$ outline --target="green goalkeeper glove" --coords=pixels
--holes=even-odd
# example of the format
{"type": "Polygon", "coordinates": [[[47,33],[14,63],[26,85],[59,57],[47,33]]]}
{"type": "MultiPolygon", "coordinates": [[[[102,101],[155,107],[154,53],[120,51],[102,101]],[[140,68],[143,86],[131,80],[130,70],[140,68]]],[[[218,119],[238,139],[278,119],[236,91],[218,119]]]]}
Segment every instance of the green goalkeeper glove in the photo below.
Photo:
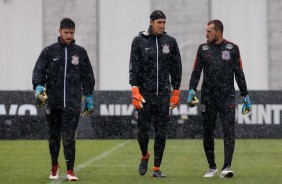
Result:
{"type": "Polygon", "coordinates": [[[92,95],[86,95],[88,96],[83,96],[82,101],[84,102],[83,105],[82,111],[81,115],[82,117],[90,115],[93,113],[93,100],[92,95]]]}
{"type": "Polygon", "coordinates": [[[244,102],[242,109],[242,115],[249,114],[247,113],[251,112],[252,108],[251,102],[249,96],[248,95],[244,98],[243,99],[243,104],[244,102]]]}
{"type": "Polygon", "coordinates": [[[48,99],[48,96],[46,94],[46,90],[43,86],[39,85],[36,86],[35,97],[37,106],[40,108],[44,106],[45,106],[46,103],[48,99]]]}
{"type": "Polygon", "coordinates": [[[191,88],[188,92],[187,102],[190,108],[191,107],[192,108],[196,106],[199,102],[199,101],[196,96],[195,91],[192,89],[191,88]]]}

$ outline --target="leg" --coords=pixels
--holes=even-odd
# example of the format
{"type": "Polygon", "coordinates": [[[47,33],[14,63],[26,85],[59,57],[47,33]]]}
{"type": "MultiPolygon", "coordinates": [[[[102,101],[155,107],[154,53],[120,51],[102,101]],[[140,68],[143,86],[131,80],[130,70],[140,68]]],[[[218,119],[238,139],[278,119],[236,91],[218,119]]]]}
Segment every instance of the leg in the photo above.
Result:
{"type": "Polygon", "coordinates": [[[62,136],[63,140],[64,152],[67,168],[67,170],[73,170],[74,166],[75,156],[75,135],[79,120],[80,114],[80,109],[78,108],[64,108],[62,118],[62,136]]]}
{"type": "Polygon", "coordinates": [[[158,96],[156,102],[158,102],[159,103],[155,104],[157,107],[157,111],[156,111],[152,113],[154,117],[153,119],[154,125],[155,138],[154,149],[154,167],[160,167],[162,160],[163,155],[166,143],[166,136],[167,128],[167,124],[169,121],[169,104],[170,96],[158,96]]]}
{"type": "Polygon", "coordinates": [[[151,127],[151,112],[150,98],[148,97],[144,98],[146,99],[146,103],[143,104],[143,108],[139,110],[138,109],[137,126],[137,133],[139,146],[143,156],[146,156],[148,151],[149,136],[151,127]]]}
{"type": "Polygon", "coordinates": [[[143,97],[146,99],[146,103],[144,104],[142,109],[138,110],[137,124],[138,134],[138,141],[142,155],[138,170],[140,175],[145,175],[147,171],[148,167],[148,163],[150,155],[150,154],[148,151],[149,136],[151,125],[151,107],[152,107],[150,103],[151,103],[151,98],[147,97],[143,97]]]}
{"type": "Polygon", "coordinates": [[[48,139],[49,143],[49,147],[51,158],[52,165],[54,165],[58,164],[58,158],[60,149],[61,133],[61,128],[62,122],[61,118],[62,114],[62,110],[61,109],[57,109],[51,108],[53,109],[47,110],[46,115],[49,131],[49,137],[48,139]]]}
{"type": "Polygon", "coordinates": [[[231,166],[233,156],[235,145],[235,107],[234,102],[235,104],[235,100],[232,96],[230,99],[225,98],[226,101],[221,104],[220,110],[219,114],[221,119],[223,129],[224,145],[224,164],[222,169],[224,169],[231,166]]]}
{"type": "Polygon", "coordinates": [[[216,106],[215,105],[210,103],[211,104],[207,104],[204,111],[203,111],[201,116],[202,120],[203,132],[203,144],[207,160],[209,164],[209,168],[214,169],[216,168],[215,158],[214,151],[214,133],[216,125],[216,120],[218,111],[216,106]]]}

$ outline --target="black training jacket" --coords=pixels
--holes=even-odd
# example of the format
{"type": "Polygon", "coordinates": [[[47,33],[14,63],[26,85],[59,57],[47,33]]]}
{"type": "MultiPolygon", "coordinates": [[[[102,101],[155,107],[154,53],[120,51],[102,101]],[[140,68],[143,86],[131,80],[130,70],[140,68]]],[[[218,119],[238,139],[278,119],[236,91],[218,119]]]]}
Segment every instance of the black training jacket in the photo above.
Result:
{"type": "Polygon", "coordinates": [[[177,42],[174,38],[165,33],[163,35],[157,36],[151,33],[150,28],[148,32],[140,32],[139,35],[134,38],[132,43],[131,50],[129,69],[129,82],[131,86],[138,86],[141,94],[147,93],[154,94],[170,94],[171,87],[178,90],[180,86],[182,73],[182,69],[181,58],[177,42]]]}
{"type": "Polygon", "coordinates": [[[58,108],[69,107],[81,107],[81,99],[82,95],[91,95],[94,89],[95,81],[93,72],[91,64],[89,60],[88,55],[86,51],[83,47],[75,44],[75,41],[68,45],[62,43],[60,37],[59,37],[57,42],[43,49],[39,57],[33,70],[32,82],[34,90],[38,84],[39,85],[46,86],[46,88],[48,99],[48,107],[58,108]]]}
{"type": "Polygon", "coordinates": [[[242,63],[239,49],[237,45],[226,40],[222,40],[224,41],[218,45],[205,43],[200,45],[194,62],[194,65],[191,77],[189,89],[192,89],[196,91],[197,86],[199,82],[200,76],[203,69],[203,80],[201,92],[202,97],[204,96],[223,95],[227,95],[235,96],[234,79],[234,75],[242,96],[246,96],[248,94],[246,82],[242,66],[242,63]]]}

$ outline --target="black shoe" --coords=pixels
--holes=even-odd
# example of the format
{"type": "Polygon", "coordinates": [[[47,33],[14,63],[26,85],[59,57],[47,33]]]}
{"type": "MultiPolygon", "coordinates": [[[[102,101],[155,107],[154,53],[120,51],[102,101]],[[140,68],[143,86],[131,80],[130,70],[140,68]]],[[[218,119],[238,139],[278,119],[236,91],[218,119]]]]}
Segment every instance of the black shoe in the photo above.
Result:
{"type": "Polygon", "coordinates": [[[152,176],[155,177],[166,177],[165,173],[164,175],[160,170],[156,170],[152,172],[152,176]]]}
{"type": "Polygon", "coordinates": [[[139,174],[141,175],[145,175],[148,169],[148,163],[150,155],[150,152],[148,151],[146,156],[142,156],[141,159],[139,166],[139,174]]]}

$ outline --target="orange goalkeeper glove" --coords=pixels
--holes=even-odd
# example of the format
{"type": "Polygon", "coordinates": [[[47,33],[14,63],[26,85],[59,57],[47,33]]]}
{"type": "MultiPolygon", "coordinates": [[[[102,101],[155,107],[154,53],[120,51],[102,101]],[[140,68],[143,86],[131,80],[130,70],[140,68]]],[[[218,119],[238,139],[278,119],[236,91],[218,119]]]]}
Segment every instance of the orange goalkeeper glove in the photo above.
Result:
{"type": "Polygon", "coordinates": [[[178,90],[173,90],[171,99],[170,100],[170,109],[174,109],[179,103],[179,99],[180,91],[178,90]]]}
{"type": "Polygon", "coordinates": [[[140,94],[139,89],[138,87],[132,87],[132,103],[136,109],[139,109],[143,108],[143,105],[141,104],[146,102],[142,95],[140,94]]]}

